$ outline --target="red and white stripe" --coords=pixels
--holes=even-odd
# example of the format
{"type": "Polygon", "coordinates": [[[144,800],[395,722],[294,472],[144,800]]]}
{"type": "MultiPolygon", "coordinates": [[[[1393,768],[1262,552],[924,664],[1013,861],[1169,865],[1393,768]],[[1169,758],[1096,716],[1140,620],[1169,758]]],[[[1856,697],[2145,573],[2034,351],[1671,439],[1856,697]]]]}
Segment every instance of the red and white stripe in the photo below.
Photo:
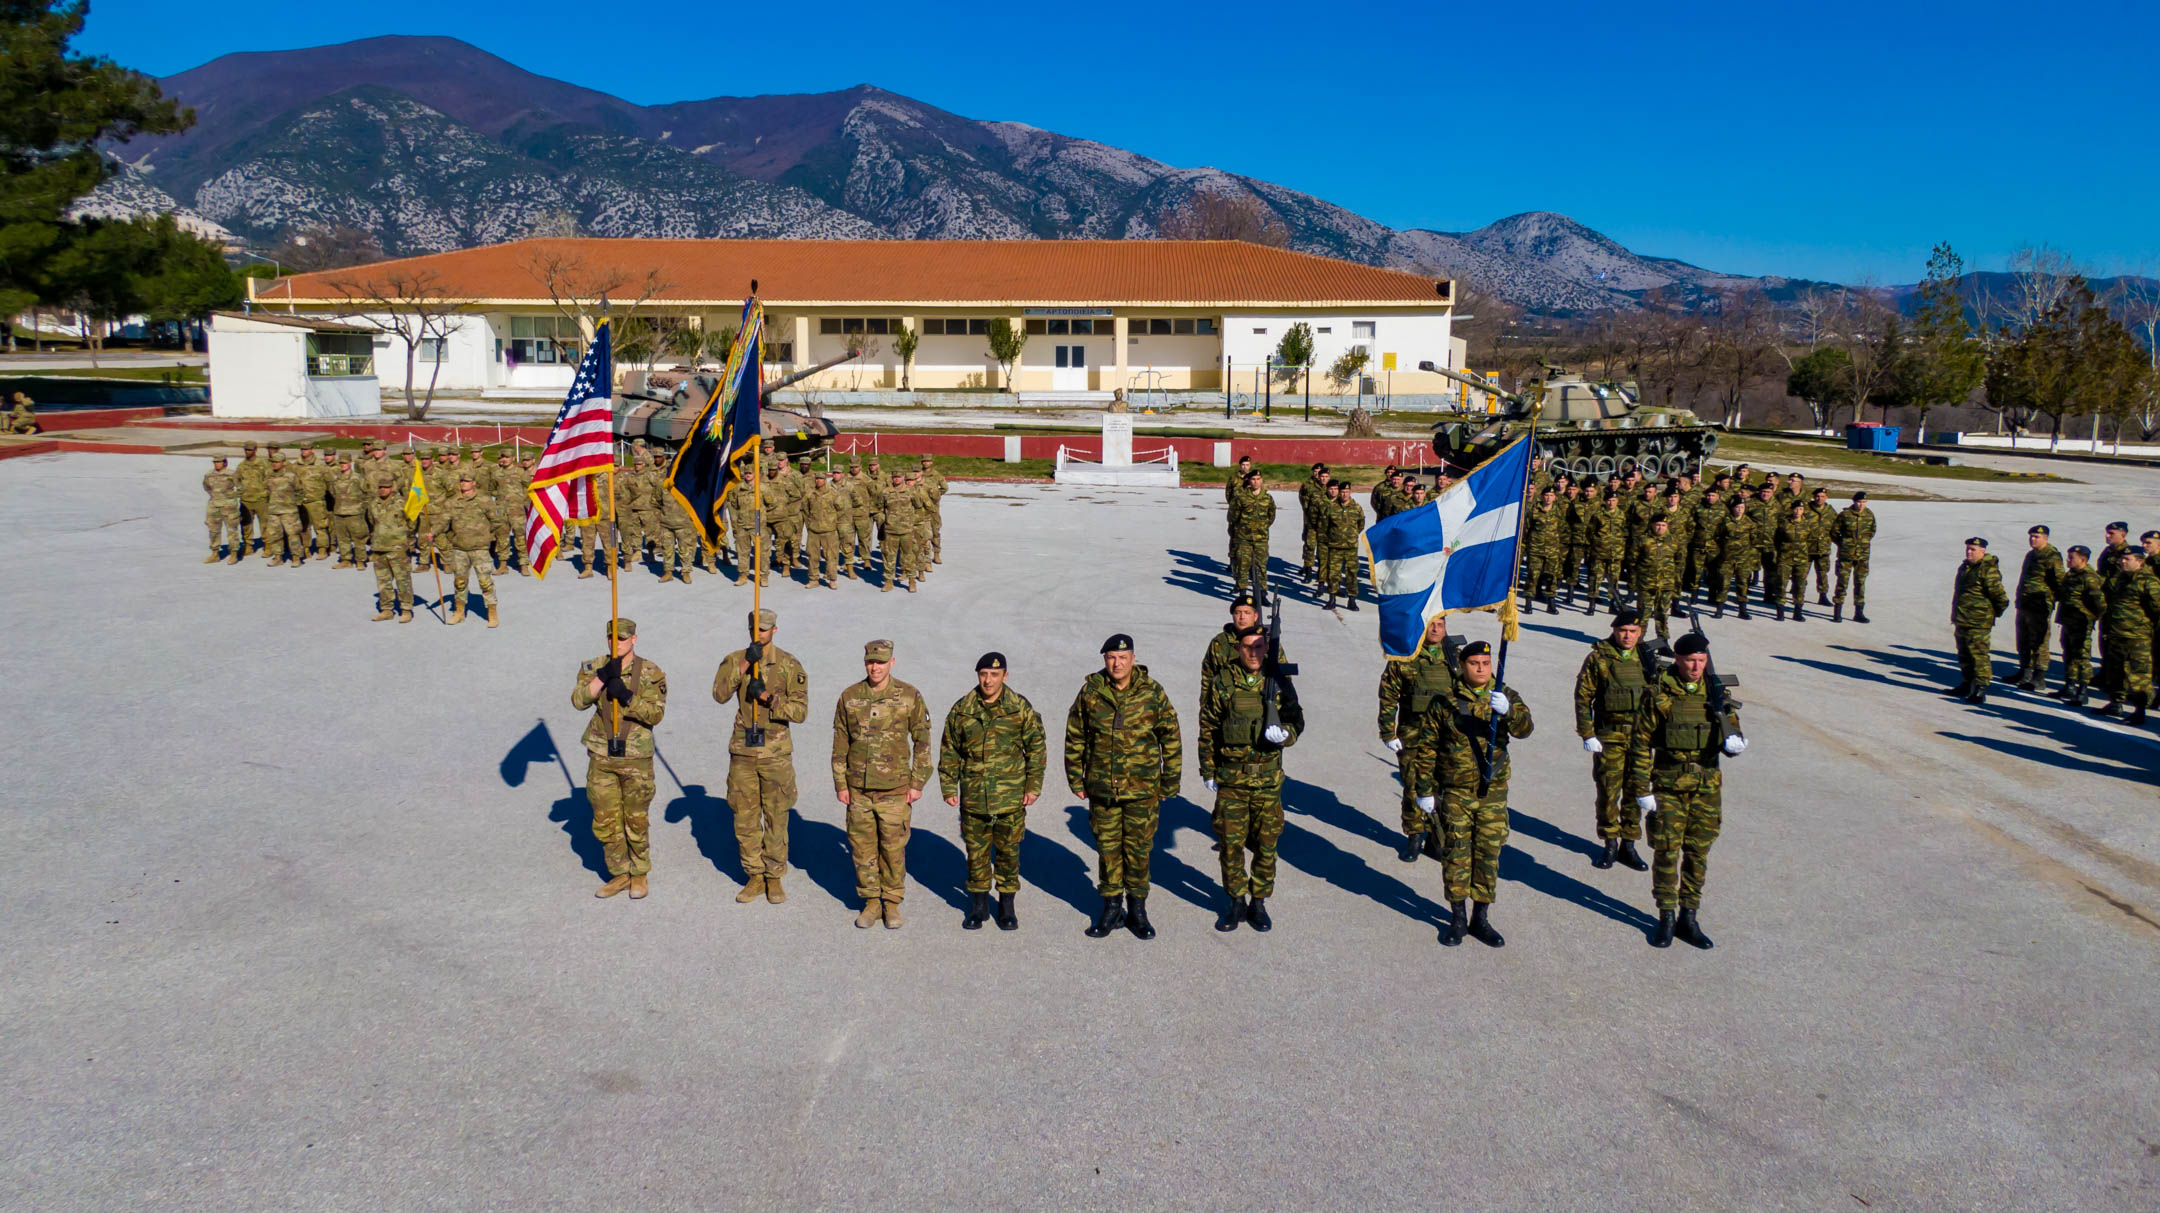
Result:
{"type": "Polygon", "coordinates": [[[557,420],[535,469],[526,521],[529,556],[535,575],[543,577],[560,545],[560,534],[566,526],[594,521],[601,515],[597,475],[608,471],[612,462],[613,414],[610,396],[575,391],[557,420]]]}

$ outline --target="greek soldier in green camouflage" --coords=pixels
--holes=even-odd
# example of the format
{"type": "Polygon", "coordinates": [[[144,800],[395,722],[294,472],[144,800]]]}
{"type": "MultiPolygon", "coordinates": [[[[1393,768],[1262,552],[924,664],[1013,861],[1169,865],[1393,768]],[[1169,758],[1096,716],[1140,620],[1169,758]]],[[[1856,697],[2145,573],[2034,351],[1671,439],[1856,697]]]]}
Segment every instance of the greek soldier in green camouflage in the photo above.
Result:
{"type": "Polygon", "coordinates": [[[1629,800],[1625,785],[1631,735],[1637,714],[1648,696],[1654,675],[1639,646],[1644,631],[1637,613],[1625,610],[1614,618],[1611,637],[1594,643],[1579,669],[1574,696],[1576,727],[1584,749],[1592,758],[1595,830],[1605,849],[1592,865],[1607,870],[1617,861],[1639,872],[1647,868],[1634,845],[1641,835],[1640,822],[1629,800]]]}
{"type": "Polygon", "coordinates": [[[1807,504],[1807,517],[1811,526],[1808,556],[1819,606],[1832,606],[1829,596],[1830,587],[1832,532],[1838,512],[1828,502],[1828,490],[1819,487],[1814,489],[1807,504]]]}
{"type": "Polygon", "coordinates": [[[1649,816],[1653,861],[1653,893],[1661,918],[1649,942],[1656,947],[1668,947],[1676,936],[1703,950],[1714,946],[1697,921],[1707,870],[1707,856],[1721,829],[1721,759],[1740,755],[1748,746],[1738,718],[1738,704],[1725,695],[1722,719],[1712,710],[1707,640],[1699,633],[1690,633],[1674,645],[1675,665],[1661,674],[1635,718],[1630,737],[1626,784],[1639,809],[1649,816]]]}
{"type": "Polygon", "coordinates": [[[1693,603],[1701,599],[1703,590],[1712,578],[1717,561],[1719,528],[1722,524],[1725,512],[1723,491],[1714,485],[1705,490],[1692,507],[1687,559],[1681,589],[1686,601],[1693,603]]]}
{"type": "Polygon", "coordinates": [[[1776,620],[1783,621],[1787,618],[1786,599],[1791,598],[1791,617],[1796,621],[1804,620],[1805,586],[1813,526],[1806,516],[1805,502],[1797,498],[1789,498],[1773,534],[1773,565],[1766,575],[1765,595],[1774,609],[1776,620]]]}
{"type": "Polygon", "coordinates": [[[1856,491],[1848,508],[1839,512],[1831,528],[1831,537],[1837,549],[1832,621],[1841,623],[1848,582],[1850,578],[1855,622],[1865,624],[1869,622],[1865,614],[1865,583],[1869,564],[1871,543],[1876,529],[1876,518],[1867,504],[1866,491],[1856,491]]]}
{"type": "Polygon", "coordinates": [[[1495,899],[1499,862],[1509,831],[1507,795],[1510,772],[1509,741],[1530,737],[1534,725],[1526,704],[1495,677],[1491,646],[1481,641],[1464,646],[1460,655],[1461,676],[1449,694],[1433,702],[1426,725],[1437,739],[1435,764],[1420,769],[1419,807],[1429,812],[1436,808],[1436,794],[1445,798],[1437,807],[1446,830],[1445,886],[1451,906],[1451,924],[1440,940],[1446,946],[1458,946],[1466,933],[1493,948],[1504,946],[1504,938],[1489,923],[1489,905],[1495,899]]]}
{"type": "MultiPolygon", "coordinates": [[[[1451,693],[1456,679],[1453,655],[1447,645],[1447,617],[1436,614],[1428,620],[1418,652],[1407,660],[1385,662],[1378,686],[1378,731],[1381,743],[1397,756],[1400,785],[1400,819],[1405,838],[1398,857],[1405,863],[1415,863],[1420,853],[1444,861],[1442,824],[1417,804],[1417,771],[1435,769],[1437,737],[1428,728],[1428,714],[1434,703],[1451,693]]],[[[1434,795],[1444,795],[1446,788],[1442,784],[1434,795]]]]}
{"type": "Polygon", "coordinates": [[[1620,608],[1620,581],[1626,548],[1626,520],[1621,501],[1615,493],[1607,492],[1590,514],[1587,525],[1586,546],[1589,562],[1589,574],[1585,613],[1594,615],[1601,592],[1606,596],[1610,609],[1616,613],[1620,608]]]}
{"type": "Polygon", "coordinates": [[[864,646],[865,678],[842,691],[835,708],[831,767],[837,799],[847,808],[847,830],[857,876],[857,892],[866,904],[855,925],[865,929],[881,920],[888,929],[900,928],[905,878],[905,848],[910,833],[912,809],[931,773],[930,720],[923,698],[913,686],[890,677],[894,649],[890,641],[874,640],[864,646]]]}
{"type": "Polygon", "coordinates": [[[242,458],[234,473],[239,489],[242,510],[240,554],[244,556],[248,553],[251,541],[251,532],[262,533],[262,515],[267,503],[268,462],[257,457],[257,445],[253,442],[245,442],[242,458]]]}
{"type": "Polygon", "coordinates": [[[1627,503],[1625,509],[1625,526],[1626,544],[1623,567],[1629,579],[1629,589],[1640,592],[1633,580],[1634,565],[1644,536],[1649,533],[1651,518],[1662,510],[1655,484],[1646,481],[1639,485],[1639,490],[1627,503]]]}
{"type": "Polygon", "coordinates": [[[1765,603],[1769,603],[1769,584],[1775,576],[1775,541],[1778,524],[1784,513],[1775,505],[1776,485],[1774,477],[1766,480],[1747,501],[1746,512],[1751,523],[1754,547],[1751,575],[1758,574],[1762,577],[1765,603]]]}
{"type": "Polygon", "coordinates": [[[1276,504],[1256,474],[1249,476],[1244,488],[1232,499],[1230,515],[1230,542],[1229,563],[1232,595],[1249,592],[1257,597],[1265,594],[1270,531],[1276,514],[1276,504]]]}
{"type": "Polygon", "coordinates": [[[212,470],[204,475],[202,484],[207,497],[205,521],[209,537],[209,554],[203,563],[217,563],[220,559],[221,538],[229,540],[229,555],[223,557],[226,563],[237,563],[245,545],[245,533],[241,523],[241,511],[238,480],[227,468],[227,459],[221,455],[212,459],[212,470]]]}
{"type": "Polygon", "coordinates": [[[1010,931],[1019,927],[1014,901],[1020,887],[1019,858],[1027,810],[1041,795],[1046,760],[1046,737],[1040,716],[1025,697],[1006,686],[1007,662],[1001,653],[989,652],[976,662],[977,688],[953,703],[943,725],[937,773],[947,804],[960,810],[960,830],[967,857],[970,904],[962,926],[975,931],[990,917],[989,898],[994,868],[998,900],[995,918],[1000,929],[1010,931]]]}
{"type": "Polygon", "coordinates": [[[411,622],[413,596],[409,555],[411,532],[403,501],[395,494],[395,485],[379,483],[376,498],[368,503],[366,511],[370,547],[378,589],[378,612],[372,620],[383,621],[395,618],[400,622],[411,622]]]}
{"type": "Polygon", "coordinates": [[[454,602],[448,624],[462,623],[467,613],[468,576],[477,574],[490,629],[500,624],[493,578],[493,564],[488,550],[493,538],[493,504],[479,495],[475,472],[469,469],[459,472],[458,494],[447,502],[436,517],[440,531],[426,538],[446,555],[453,577],[454,602]]]}
{"type": "Polygon", "coordinates": [[[1987,552],[1987,540],[1976,536],[1966,540],[1964,558],[1954,577],[1951,620],[1962,680],[1952,693],[1976,704],[1985,702],[1986,691],[1992,680],[1991,646],[1994,624],[2009,604],[1996,557],[1987,552]]]}
{"type": "Polygon", "coordinates": [[[1302,519],[1301,536],[1302,543],[1301,574],[1309,580],[1314,576],[1323,544],[1324,522],[1329,496],[1327,487],[1332,475],[1323,463],[1314,463],[1307,481],[1300,485],[1298,499],[1302,519]]]}
{"type": "Polygon", "coordinates": [[[1641,617],[1654,620],[1659,640],[1669,639],[1669,622],[1678,590],[1677,586],[1681,556],[1678,537],[1671,533],[1669,521],[1663,514],[1653,516],[1650,528],[1638,549],[1632,582],[1635,586],[1641,617]]]}
{"type": "Polygon", "coordinates": [[[2144,549],[2127,547],[2118,558],[2118,568],[2104,585],[2105,605],[2101,620],[2105,644],[2105,664],[2102,680],[2112,699],[2096,713],[2108,717],[2118,716],[2126,702],[2132,709],[2125,723],[2138,727],[2144,723],[2153,691],[2153,644],[2156,631],[2160,631],[2160,578],[2147,573],[2144,549]]]}
{"type": "Polygon", "coordinates": [[[1564,599],[1572,606],[1573,595],[1582,578],[1589,555],[1590,528],[1596,505],[1595,499],[1584,492],[1581,482],[1569,477],[1564,479],[1565,490],[1560,503],[1565,516],[1566,550],[1562,560],[1560,576],[1564,599]]]}
{"type": "MultiPolygon", "coordinates": [[[[2095,558],[2095,566],[2105,589],[2121,566],[2121,558],[2130,548],[2128,541],[2128,524],[2123,521],[2116,521],[2106,525],[2104,545],[2095,558]]],[[[2099,662],[2101,669],[2099,688],[2115,698],[2119,698],[2119,689],[2109,683],[2110,673],[2118,667],[2109,661],[2109,651],[2106,631],[2103,626],[2097,633],[2099,662]]]]}
{"type": "Polygon", "coordinates": [[[597,709],[582,738],[588,753],[586,793],[591,806],[593,836],[602,846],[610,879],[595,892],[597,897],[608,898],[627,889],[632,900],[645,897],[651,864],[649,840],[649,806],[655,792],[653,731],[664,717],[667,691],[665,675],[657,665],[635,655],[636,624],[628,618],[617,618],[608,625],[613,654],[581,663],[570,700],[576,710],[597,709]]]}
{"type": "Polygon", "coordinates": [[[1337,594],[1342,597],[1348,610],[1359,611],[1359,542],[1365,528],[1364,512],[1355,499],[1352,485],[1347,481],[1334,481],[1331,485],[1331,500],[1327,518],[1326,543],[1323,557],[1322,588],[1327,594],[1322,609],[1334,609],[1337,594]]]}
{"type": "Polygon", "coordinates": [[[1525,531],[1526,570],[1523,582],[1524,601],[1532,604],[1541,596],[1548,613],[1557,613],[1554,597],[1567,542],[1565,531],[1566,514],[1558,504],[1556,491],[1549,487],[1543,490],[1530,514],[1525,531]]]}
{"type": "Polygon", "coordinates": [[[1216,923],[1217,931],[1234,931],[1242,919],[1264,933],[1273,926],[1265,904],[1274,891],[1278,844],[1283,829],[1282,750],[1293,744],[1305,725],[1302,709],[1291,686],[1264,673],[1267,638],[1255,627],[1239,636],[1237,665],[1217,672],[1200,701],[1197,755],[1202,784],[1213,794],[1223,883],[1229,902],[1216,923]],[[1253,852],[1248,873],[1246,851],[1253,852]]]}
{"type": "Polygon", "coordinates": [[[2015,686],[2028,691],[2044,691],[2049,665],[2049,623],[2064,574],[2063,558],[2049,541],[2050,531],[2046,525],[2035,525],[2028,529],[2029,548],[2024,558],[2013,598],[2015,639],[2020,664],[2015,686]]]}
{"type": "Polygon", "coordinates": [[[1144,906],[1150,889],[1150,863],[1161,801],[1177,794],[1181,775],[1181,739],[1177,715],[1164,689],[1134,662],[1133,638],[1120,632],[1102,645],[1104,668],[1086,678],[1068,712],[1065,733],[1065,773],[1070,789],[1088,802],[1090,823],[1098,855],[1102,908],[1086,934],[1100,939],[1123,924],[1142,940],[1155,937],[1144,906]]]}
{"type": "Polygon", "coordinates": [[[890,592],[898,581],[905,581],[909,592],[916,592],[918,514],[916,496],[907,489],[904,474],[894,471],[883,497],[883,514],[881,522],[884,538],[885,577],[881,592],[890,592]]]}
{"type": "Polygon", "coordinates": [[[364,516],[368,500],[374,493],[367,479],[356,470],[351,455],[340,455],[338,470],[329,483],[333,547],[339,559],[334,568],[362,568],[367,564],[368,527],[364,516]]]}
{"type": "Polygon", "coordinates": [[[2060,584],[2054,618],[2059,627],[2065,674],[2064,686],[2052,695],[2072,706],[2084,706],[2092,677],[2090,646],[2095,624],[2105,615],[2106,602],[2103,584],[2098,574],[2090,565],[2091,553],[2083,544],[2069,548],[2067,566],[2060,584]]]}
{"type": "Polygon", "coordinates": [[[739,705],[729,734],[727,794],[746,883],[735,900],[746,904],[762,896],[775,905],[787,900],[781,881],[788,869],[788,823],[798,795],[790,726],[807,718],[807,675],[799,661],[772,642],[777,623],[775,612],[760,609],[747,619],[752,643],[722,657],[711,692],[715,703],[739,705]]]}
{"type": "Polygon", "coordinates": [[[1712,574],[1714,617],[1723,618],[1728,593],[1736,599],[1739,617],[1744,620],[1751,618],[1749,610],[1749,585],[1755,569],[1758,551],[1755,534],[1755,524],[1748,512],[1749,499],[1743,494],[1736,493],[1714,533],[1717,553],[1712,574]]]}

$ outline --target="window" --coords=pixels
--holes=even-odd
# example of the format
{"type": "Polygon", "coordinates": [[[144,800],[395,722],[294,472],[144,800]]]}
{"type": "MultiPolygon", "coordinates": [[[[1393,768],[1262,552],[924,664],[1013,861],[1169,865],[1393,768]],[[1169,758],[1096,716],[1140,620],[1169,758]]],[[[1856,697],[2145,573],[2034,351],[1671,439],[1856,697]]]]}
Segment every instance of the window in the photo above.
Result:
{"type": "Polygon", "coordinates": [[[1071,321],[1064,319],[1048,319],[1048,335],[1069,335],[1071,328],[1071,321]]]}
{"type": "Polygon", "coordinates": [[[792,340],[777,342],[769,341],[762,344],[762,357],[764,362],[777,364],[781,363],[792,364],[794,360],[792,340]]]}
{"type": "Polygon", "coordinates": [[[422,338],[418,344],[417,356],[420,361],[433,363],[442,361],[444,356],[445,340],[440,338],[422,338]]]}
{"type": "Polygon", "coordinates": [[[1153,318],[1148,321],[1148,331],[1150,335],[1171,335],[1174,327],[1171,320],[1164,318],[1153,318]]]}
{"type": "Polygon", "coordinates": [[[821,335],[837,335],[841,333],[841,319],[834,317],[826,317],[819,320],[821,335]]]}
{"type": "Polygon", "coordinates": [[[968,335],[987,335],[989,331],[989,320],[985,318],[972,318],[966,321],[968,335]]]}
{"type": "Polygon", "coordinates": [[[1268,329],[1264,327],[1255,327],[1252,331],[1254,335],[1261,336],[1267,335],[1268,329]]]}
{"type": "Polygon", "coordinates": [[[361,334],[318,332],[309,334],[306,341],[307,374],[311,376],[365,376],[374,374],[374,344],[371,335],[361,334]]]}
{"type": "Polygon", "coordinates": [[[1318,326],[1315,333],[1324,335],[1332,332],[1331,326],[1318,326]]]}
{"type": "Polygon", "coordinates": [[[574,320],[560,316],[511,316],[510,324],[509,360],[513,365],[527,363],[549,364],[576,361],[583,345],[582,331],[574,320]]]}
{"type": "Polygon", "coordinates": [[[891,330],[891,322],[886,318],[867,318],[864,323],[866,332],[875,335],[888,335],[891,330]]]}
{"type": "Polygon", "coordinates": [[[1038,318],[1025,320],[1025,331],[1030,335],[1045,335],[1048,331],[1046,320],[1038,318]]]}
{"type": "Polygon", "coordinates": [[[1197,318],[1196,323],[1196,331],[1198,335],[1214,336],[1217,332],[1215,319],[1211,318],[1197,318]]]}
{"type": "Polygon", "coordinates": [[[1193,335],[1196,323],[1190,318],[1180,318],[1172,320],[1173,335],[1193,335]]]}
{"type": "MultiPolygon", "coordinates": [[[[890,318],[838,317],[820,317],[819,322],[819,334],[825,335],[888,334],[896,330],[899,322],[890,318]]],[[[926,322],[925,332],[936,332],[940,330],[930,326],[937,322],[926,322]]]]}
{"type": "Polygon", "coordinates": [[[1370,321],[1352,321],[1352,339],[1373,339],[1376,335],[1376,322],[1370,321]]]}

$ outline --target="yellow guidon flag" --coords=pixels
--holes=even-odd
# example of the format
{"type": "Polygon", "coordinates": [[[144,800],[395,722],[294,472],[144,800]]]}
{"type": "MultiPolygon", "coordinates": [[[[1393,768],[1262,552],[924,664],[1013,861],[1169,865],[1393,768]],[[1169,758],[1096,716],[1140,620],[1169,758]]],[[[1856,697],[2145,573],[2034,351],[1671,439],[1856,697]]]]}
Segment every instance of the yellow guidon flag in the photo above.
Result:
{"type": "Polygon", "coordinates": [[[416,462],[412,480],[405,495],[404,510],[409,522],[416,520],[427,504],[428,494],[420,466],[416,462]]]}

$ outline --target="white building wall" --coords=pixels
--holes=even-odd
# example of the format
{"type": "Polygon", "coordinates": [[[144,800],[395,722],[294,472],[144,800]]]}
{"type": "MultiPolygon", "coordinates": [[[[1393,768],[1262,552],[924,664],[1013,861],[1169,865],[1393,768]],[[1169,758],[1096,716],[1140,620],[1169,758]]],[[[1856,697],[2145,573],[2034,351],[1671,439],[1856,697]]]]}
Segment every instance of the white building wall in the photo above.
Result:
{"type": "Polygon", "coordinates": [[[236,331],[222,327],[225,317],[214,320],[208,339],[208,362],[213,416],[239,418],[303,417],[308,416],[305,330],[236,331]]]}
{"type": "MultiPolygon", "coordinates": [[[[436,382],[437,391],[480,391],[504,385],[504,371],[495,354],[496,329],[489,316],[476,314],[454,317],[436,382]]],[[[406,349],[404,340],[392,332],[377,332],[373,339],[377,375],[384,391],[402,395],[406,381],[406,349]]],[[[424,390],[433,367],[415,357],[413,368],[416,390],[424,390]]],[[[388,321],[387,316],[352,321],[372,328],[388,321]]],[[[564,368],[559,384],[567,389],[574,368],[564,368]]],[[[555,371],[554,366],[528,368],[535,371],[555,371]]]]}
{"type": "Polygon", "coordinates": [[[1456,370],[1450,314],[1326,313],[1311,312],[1294,314],[1226,313],[1223,320],[1223,351],[1237,369],[1261,365],[1275,350],[1290,327],[1302,321],[1314,329],[1313,365],[1317,377],[1355,344],[1365,345],[1370,355],[1367,375],[1381,375],[1384,353],[1395,353],[1397,372],[1415,372],[1419,361],[1426,360],[1456,370]],[[1360,321],[1375,326],[1370,339],[1354,335],[1360,321]]]}

